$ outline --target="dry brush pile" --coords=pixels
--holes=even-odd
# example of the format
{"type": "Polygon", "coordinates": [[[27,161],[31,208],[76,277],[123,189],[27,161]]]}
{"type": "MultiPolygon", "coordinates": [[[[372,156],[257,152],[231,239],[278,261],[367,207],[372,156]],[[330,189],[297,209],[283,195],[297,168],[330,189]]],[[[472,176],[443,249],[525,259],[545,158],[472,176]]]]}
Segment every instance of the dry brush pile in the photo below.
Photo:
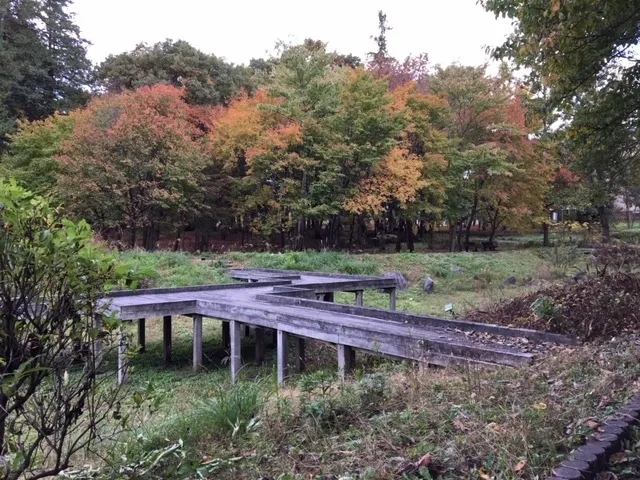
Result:
{"type": "Polygon", "coordinates": [[[585,341],[608,339],[624,333],[636,331],[640,326],[640,246],[622,243],[599,245],[590,257],[586,270],[578,272],[571,280],[562,285],[551,286],[518,298],[501,303],[489,311],[484,310],[471,313],[468,318],[472,320],[543,330],[558,333],[574,335],[585,341]]]}

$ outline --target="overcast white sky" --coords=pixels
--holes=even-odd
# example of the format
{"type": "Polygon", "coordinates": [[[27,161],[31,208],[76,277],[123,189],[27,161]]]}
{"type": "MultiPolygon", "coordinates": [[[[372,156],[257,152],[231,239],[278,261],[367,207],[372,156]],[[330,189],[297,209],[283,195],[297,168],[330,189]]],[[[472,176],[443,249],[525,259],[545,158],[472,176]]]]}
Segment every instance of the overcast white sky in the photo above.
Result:
{"type": "Polygon", "coordinates": [[[352,53],[362,58],[375,47],[370,35],[377,33],[377,12],[383,9],[393,30],[388,33],[389,53],[402,60],[408,54],[428,53],[431,64],[446,64],[456,61],[465,64],[481,64],[489,60],[483,47],[499,45],[511,30],[510,23],[484,11],[474,0],[328,0],[322,1],[292,0],[75,0],[73,8],[83,36],[94,44],[89,49],[89,58],[98,63],[109,55],[132,49],[139,42],[153,43],[167,38],[186,40],[200,50],[220,56],[234,63],[247,63],[252,57],[264,57],[278,39],[300,41],[308,37],[328,42],[330,49],[343,53],[352,53]]]}

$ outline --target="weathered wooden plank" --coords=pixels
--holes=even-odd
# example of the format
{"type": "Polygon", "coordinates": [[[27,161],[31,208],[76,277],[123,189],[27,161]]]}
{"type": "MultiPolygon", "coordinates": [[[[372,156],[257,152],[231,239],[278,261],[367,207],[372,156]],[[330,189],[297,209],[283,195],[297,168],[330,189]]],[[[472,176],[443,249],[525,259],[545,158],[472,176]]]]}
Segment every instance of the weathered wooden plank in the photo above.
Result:
{"type": "Polygon", "coordinates": [[[571,345],[576,343],[576,339],[568,336],[540,331],[467,321],[462,319],[453,319],[443,318],[427,315],[420,315],[403,312],[390,312],[386,310],[367,307],[358,307],[342,304],[331,304],[312,300],[275,295],[264,294],[255,296],[257,300],[285,306],[298,306],[329,311],[342,314],[359,315],[377,319],[429,328],[449,329],[470,332],[480,332],[514,338],[525,338],[537,341],[571,345]]]}
{"type": "Polygon", "coordinates": [[[277,331],[277,380],[278,384],[282,384],[287,379],[288,375],[288,336],[287,332],[279,329],[277,331]]]}
{"type": "MultiPolygon", "coordinates": [[[[190,293],[208,291],[235,289],[251,288],[255,288],[256,285],[241,283],[233,283],[229,284],[203,285],[180,287],[155,288],[132,290],[119,290],[106,293],[106,298],[132,297],[137,296],[183,293],[190,293]]],[[[275,280],[268,282],[260,282],[258,286],[271,286],[292,284],[290,280],[275,280]]]]}
{"type": "Polygon", "coordinates": [[[203,317],[200,315],[193,315],[193,365],[192,367],[194,372],[200,372],[202,369],[202,358],[203,336],[202,338],[203,330],[202,332],[203,324],[203,317]]]}
{"type": "Polygon", "coordinates": [[[337,345],[338,363],[338,369],[339,375],[343,380],[352,373],[354,366],[353,361],[355,357],[353,354],[354,351],[352,347],[344,345],[337,345]]]}
{"type": "Polygon", "coordinates": [[[117,367],[117,381],[118,385],[123,385],[127,382],[128,376],[128,364],[126,356],[127,348],[127,342],[126,335],[122,326],[121,326],[119,330],[118,346],[117,367]]]}
{"type": "Polygon", "coordinates": [[[387,290],[387,291],[389,295],[389,309],[392,313],[396,311],[396,288],[392,288],[387,290]]]}
{"type": "Polygon", "coordinates": [[[358,306],[362,307],[363,305],[363,294],[364,294],[363,290],[360,290],[355,292],[355,305],[358,306]]]}
{"type": "Polygon", "coordinates": [[[199,305],[202,315],[213,316],[213,311],[218,318],[234,319],[260,326],[273,327],[291,334],[337,344],[343,344],[370,351],[415,360],[421,360],[425,354],[467,357],[472,360],[510,365],[518,365],[530,363],[534,355],[507,348],[484,345],[470,341],[463,335],[450,332],[440,333],[412,326],[391,322],[382,323],[365,317],[350,316],[346,318],[314,311],[281,308],[268,311],[246,305],[202,301],[199,305]]]}
{"type": "Polygon", "coordinates": [[[240,322],[233,320],[229,322],[230,330],[230,342],[231,340],[230,359],[231,377],[233,384],[237,381],[239,373],[241,369],[241,349],[240,322]]]}

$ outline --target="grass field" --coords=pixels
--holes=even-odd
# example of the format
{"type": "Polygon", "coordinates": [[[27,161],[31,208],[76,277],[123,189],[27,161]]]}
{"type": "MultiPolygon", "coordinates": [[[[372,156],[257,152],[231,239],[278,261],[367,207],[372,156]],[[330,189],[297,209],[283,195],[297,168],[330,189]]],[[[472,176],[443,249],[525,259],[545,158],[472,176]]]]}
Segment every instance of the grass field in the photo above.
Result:
{"type": "MultiPolygon", "coordinates": [[[[403,467],[429,453],[433,456],[432,470],[438,470],[443,478],[495,479],[544,478],[554,464],[624,397],[629,385],[637,384],[640,373],[638,344],[619,341],[607,345],[560,349],[548,360],[525,369],[429,369],[419,372],[410,364],[359,354],[354,378],[344,384],[336,379],[335,347],[310,341],[307,350],[308,373],[295,376],[278,391],[274,377],[275,349],[268,345],[265,366],[253,366],[253,338],[244,338],[242,382],[232,388],[221,338],[221,322],[206,318],[204,325],[204,373],[191,374],[191,318],[176,317],[173,328],[173,365],[162,366],[161,321],[147,319],[147,352],[133,357],[130,388],[146,390],[150,381],[162,401],[156,412],[145,414],[134,433],[125,436],[114,453],[121,463],[134,459],[148,466],[144,478],[184,478],[180,472],[197,472],[201,477],[227,479],[322,479],[326,478],[395,479],[403,467]]],[[[409,289],[399,292],[397,303],[400,310],[444,315],[444,304],[452,302],[458,314],[474,308],[488,308],[499,299],[511,297],[569,276],[584,263],[584,256],[569,248],[533,249],[489,253],[356,255],[311,252],[278,254],[243,253],[198,257],[177,253],[126,252],[123,257],[132,264],[156,269],[157,275],[147,283],[162,286],[229,282],[224,273],[224,265],[375,274],[397,269],[409,280],[409,289]],[[427,275],[436,281],[436,294],[424,294],[420,286],[427,275]],[[513,274],[518,279],[515,286],[503,285],[504,278],[513,274]]],[[[388,296],[366,291],[364,305],[387,307],[388,296]]],[[[337,295],[336,301],[353,302],[352,295],[337,295]]],[[[424,469],[410,478],[428,478],[428,469],[424,469]]]]}

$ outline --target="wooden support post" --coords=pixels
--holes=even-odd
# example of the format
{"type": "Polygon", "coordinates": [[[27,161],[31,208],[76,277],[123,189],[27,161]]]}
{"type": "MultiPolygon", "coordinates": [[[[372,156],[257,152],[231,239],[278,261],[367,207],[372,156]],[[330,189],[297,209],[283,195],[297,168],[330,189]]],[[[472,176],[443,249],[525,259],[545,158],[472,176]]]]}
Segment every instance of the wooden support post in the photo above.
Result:
{"type": "Polygon", "coordinates": [[[230,331],[229,322],[225,321],[222,321],[222,335],[223,347],[227,350],[230,346],[230,331]]]}
{"type": "Polygon", "coordinates": [[[172,363],[172,316],[163,316],[163,347],[164,361],[165,365],[172,363]]]}
{"type": "Polygon", "coordinates": [[[203,337],[202,338],[203,319],[201,315],[193,315],[193,363],[192,367],[194,372],[199,373],[202,369],[202,349],[203,345],[202,341],[203,337]]]}
{"type": "Polygon", "coordinates": [[[358,306],[363,306],[363,290],[359,290],[355,292],[355,305],[358,306]]]}
{"type": "Polygon", "coordinates": [[[93,318],[93,326],[97,331],[97,336],[93,343],[93,352],[94,368],[99,369],[102,362],[102,355],[103,343],[101,337],[100,338],[102,327],[102,314],[95,314],[93,318]]]}
{"type": "Polygon", "coordinates": [[[240,327],[240,323],[236,321],[229,321],[230,329],[230,337],[231,343],[230,362],[232,383],[236,383],[241,367],[241,346],[240,327]]]}
{"type": "Polygon", "coordinates": [[[146,322],[145,318],[139,318],[138,321],[138,337],[139,353],[146,353],[146,322]]]}
{"type": "Polygon", "coordinates": [[[396,288],[392,288],[388,290],[389,294],[389,309],[392,311],[396,311],[396,288]]]}
{"type": "Polygon", "coordinates": [[[127,341],[123,326],[121,326],[119,330],[118,346],[117,369],[117,381],[118,385],[124,385],[127,381],[128,366],[127,361],[126,355],[127,347],[127,341]]]}
{"type": "Polygon", "coordinates": [[[329,292],[324,294],[324,301],[327,302],[334,302],[334,292],[329,292]]]}
{"type": "Polygon", "coordinates": [[[262,365],[264,361],[265,347],[265,343],[264,328],[260,327],[255,327],[255,363],[258,365],[262,365]]]}
{"type": "Polygon", "coordinates": [[[297,372],[303,372],[305,369],[306,358],[305,355],[305,339],[300,337],[295,337],[295,362],[297,372]]]}
{"type": "Polygon", "coordinates": [[[338,368],[340,377],[343,379],[353,371],[355,356],[355,352],[352,347],[344,345],[338,345],[338,368]]]}
{"type": "Polygon", "coordinates": [[[251,333],[251,330],[249,325],[245,325],[244,330],[244,336],[246,337],[250,337],[251,333]]]}
{"type": "Polygon", "coordinates": [[[288,376],[288,333],[281,330],[277,330],[277,378],[278,384],[282,384],[288,376]]]}

